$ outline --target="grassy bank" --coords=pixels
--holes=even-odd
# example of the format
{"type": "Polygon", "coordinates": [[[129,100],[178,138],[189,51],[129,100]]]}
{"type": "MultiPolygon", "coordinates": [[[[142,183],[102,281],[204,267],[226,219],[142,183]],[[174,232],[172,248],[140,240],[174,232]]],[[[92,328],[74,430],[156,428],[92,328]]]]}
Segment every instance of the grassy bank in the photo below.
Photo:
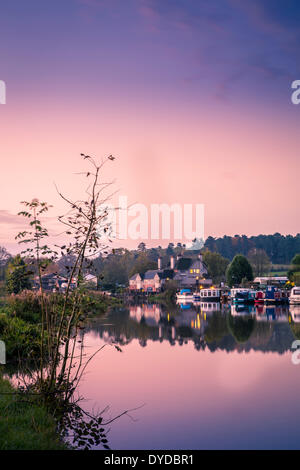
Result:
{"type": "Polygon", "coordinates": [[[10,383],[3,379],[0,371],[0,450],[62,450],[67,449],[66,445],[60,441],[56,432],[54,419],[41,406],[30,404],[21,400],[10,383]]]}
{"type": "MultiPolygon", "coordinates": [[[[52,450],[67,449],[66,445],[61,442],[57,432],[54,418],[48,413],[46,409],[35,401],[35,397],[31,396],[27,399],[13,388],[9,381],[3,379],[3,372],[8,373],[9,367],[22,367],[24,362],[29,367],[32,362],[36,365],[40,357],[41,325],[41,308],[39,296],[31,291],[24,291],[18,295],[8,296],[2,293],[0,297],[0,340],[5,341],[7,365],[0,369],[0,450],[52,450]]],[[[96,292],[87,292],[82,301],[82,315],[85,320],[104,314],[110,307],[120,305],[120,301],[112,297],[106,297],[96,292]]],[[[64,299],[61,295],[48,294],[45,299],[51,308],[59,310],[60,306],[64,299]]],[[[44,355],[47,350],[47,333],[44,335],[44,355]]]]}

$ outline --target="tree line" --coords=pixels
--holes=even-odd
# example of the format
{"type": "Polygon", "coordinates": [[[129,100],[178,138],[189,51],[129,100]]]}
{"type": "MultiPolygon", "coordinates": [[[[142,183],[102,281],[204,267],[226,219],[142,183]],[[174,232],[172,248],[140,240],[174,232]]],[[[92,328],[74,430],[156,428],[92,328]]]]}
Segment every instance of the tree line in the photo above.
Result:
{"type": "Polygon", "coordinates": [[[270,260],[274,264],[290,264],[293,257],[298,253],[300,253],[300,232],[296,236],[288,235],[285,236],[278,233],[271,235],[262,235],[247,237],[246,235],[224,236],[220,238],[216,238],[209,236],[206,240],[204,245],[209,251],[219,253],[224,257],[230,260],[232,260],[236,254],[240,254],[247,256],[250,251],[254,249],[260,250],[264,250],[270,260]]]}

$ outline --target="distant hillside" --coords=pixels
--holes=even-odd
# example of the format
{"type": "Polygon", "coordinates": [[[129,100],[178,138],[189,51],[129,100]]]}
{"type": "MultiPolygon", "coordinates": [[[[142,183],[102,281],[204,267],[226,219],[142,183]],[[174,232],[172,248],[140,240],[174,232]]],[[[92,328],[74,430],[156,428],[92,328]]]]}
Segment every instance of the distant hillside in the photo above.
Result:
{"type": "Polygon", "coordinates": [[[289,264],[296,253],[300,253],[300,233],[295,236],[289,235],[285,236],[278,233],[271,235],[261,235],[248,237],[244,235],[240,236],[236,234],[234,237],[228,236],[224,236],[221,238],[207,237],[204,247],[211,251],[220,253],[223,256],[231,260],[236,254],[242,254],[246,256],[253,248],[264,250],[267,254],[273,264],[289,264]]]}

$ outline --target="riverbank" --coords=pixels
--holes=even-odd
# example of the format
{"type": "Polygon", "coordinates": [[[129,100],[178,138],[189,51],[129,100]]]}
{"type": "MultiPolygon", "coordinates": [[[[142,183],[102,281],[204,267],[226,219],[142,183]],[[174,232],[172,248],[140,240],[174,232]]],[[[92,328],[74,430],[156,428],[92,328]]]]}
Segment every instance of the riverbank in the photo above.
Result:
{"type": "Polygon", "coordinates": [[[0,371],[0,450],[65,450],[69,448],[61,441],[56,431],[55,421],[42,406],[29,403],[22,399],[20,397],[8,380],[3,379],[0,371]]]}

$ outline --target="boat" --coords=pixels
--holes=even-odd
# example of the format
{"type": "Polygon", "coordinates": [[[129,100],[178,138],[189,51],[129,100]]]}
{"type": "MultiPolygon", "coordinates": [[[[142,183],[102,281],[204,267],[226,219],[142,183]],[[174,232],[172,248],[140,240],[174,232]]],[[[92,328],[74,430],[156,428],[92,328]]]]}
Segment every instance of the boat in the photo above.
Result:
{"type": "Polygon", "coordinates": [[[255,294],[255,304],[265,303],[264,302],[264,292],[262,291],[257,291],[255,294]]]}
{"type": "Polygon", "coordinates": [[[236,296],[236,294],[243,292],[247,292],[251,289],[243,288],[232,288],[230,291],[230,299],[233,301],[236,296]]]}
{"type": "Polygon", "coordinates": [[[250,304],[254,303],[255,299],[256,292],[248,289],[246,291],[246,289],[235,293],[235,295],[233,298],[233,303],[240,304],[250,304]]]}
{"type": "Polygon", "coordinates": [[[215,288],[211,288],[207,289],[201,289],[200,294],[200,298],[201,302],[213,302],[220,301],[221,293],[221,289],[215,288]]]}
{"type": "Polygon", "coordinates": [[[267,303],[277,303],[282,302],[282,294],[280,289],[274,286],[267,286],[265,292],[264,302],[267,303]]]}
{"type": "Polygon", "coordinates": [[[176,294],[177,301],[181,301],[192,302],[194,298],[193,295],[193,294],[190,289],[181,289],[179,293],[176,294]]]}
{"type": "Polygon", "coordinates": [[[290,304],[300,304],[300,287],[293,287],[290,294],[289,301],[290,304]]]}
{"type": "Polygon", "coordinates": [[[193,301],[195,302],[199,302],[201,301],[201,297],[200,292],[194,292],[193,297],[193,301]]]}

